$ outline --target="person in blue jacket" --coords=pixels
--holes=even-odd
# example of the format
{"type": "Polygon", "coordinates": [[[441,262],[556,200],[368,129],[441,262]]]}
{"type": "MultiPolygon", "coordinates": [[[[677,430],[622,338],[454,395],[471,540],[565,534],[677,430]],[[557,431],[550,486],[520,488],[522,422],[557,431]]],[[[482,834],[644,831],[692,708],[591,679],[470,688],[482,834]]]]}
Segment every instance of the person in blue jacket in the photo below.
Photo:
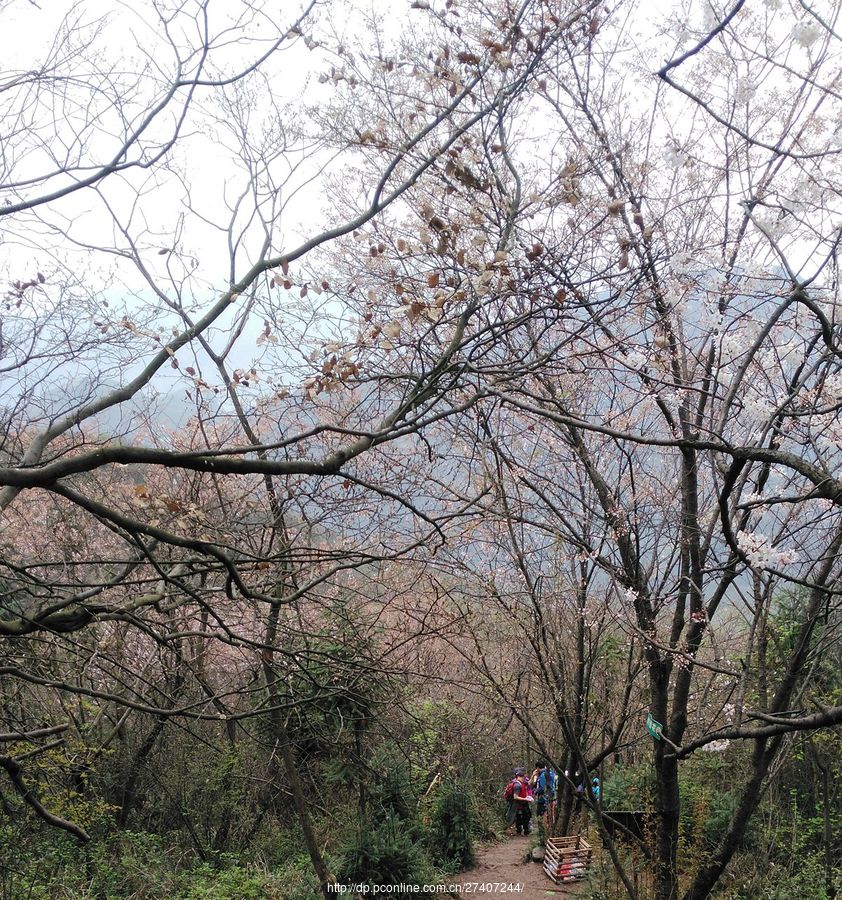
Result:
{"type": "Polygon", "coordinates": [[[537,761],[531,779],[531,783],[535,799],[535,814],[540,820],[544,817],[550,808],[550,804],[555,800],[555,794],[557,786],[557,775],[544,761],[537,761]]]}

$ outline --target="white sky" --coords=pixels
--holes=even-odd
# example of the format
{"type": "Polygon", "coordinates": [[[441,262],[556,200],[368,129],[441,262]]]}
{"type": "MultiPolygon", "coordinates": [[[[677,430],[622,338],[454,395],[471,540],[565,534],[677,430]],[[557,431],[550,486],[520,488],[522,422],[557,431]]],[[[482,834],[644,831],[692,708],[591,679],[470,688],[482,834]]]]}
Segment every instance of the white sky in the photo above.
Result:
{"type": "MultiPolygon", "coordinates": [[[[228,256],[226,237],[214,224],[228,220],[226,204],[250,181],[235,153],[225,149],[231,137],[209,111],[195,110],[188,118],[169,171],[136,172],[104,181],[101,198],[90,191],[79,192],[37,212],[0,223],[0,278],[28,277],[40,270],[64,266],[87,285],[104,291],[117,307],[124,300],[130,309],[143,305],[150,292],[132,265],[69,244],[58,228],[88,246],[125,246],[104,206],[107,201],[144,250],[144,262],[165,285],[168,266],[174,259],[156,253],[161,248],[171,249],[182,222],[186,221],[180,246],[185,262],[197,258],[196,279],[189,289],[201,305],[225,287],[228,266],[218,264],[228,256]],[[182,177],[189,180],[193,214],[184,220],[182,177]]],[[[43,2],[39,6],[29,0],[0,0],[0,56],[4,61],[3,85],[17,72],[32,71],[46,55],[60,23],[70,14],[88,26],[105,16],[108,24],[86,51],[101,53],[99,68],[110,68],[123,89],[120,102],[130,102],[138,79],[132,74],[157,65],[163,74],[171,73],[172,55],[148,19],[149,3],[103,0],[43,2]]],[[[275,116],[291,131],[307,120],[304,99],[326,98],[331,86],[319,86],[315,76],[331,64],[322,51],[310,52],[301,40],[266,67],[276,108],[259,101],[253,115],[270,126],[275,116]]],[[[306,185],[290,203],[280,221],[276,251],[320,230],[330,199],[319,184],[310,180],[326,156],[312,158],[292,149],[278,158],[274,170],[277,180],[291,175],[286,191],[306,185]]],[[[64,140],[72,153],[73,116],[83,116],[87,109],[43,106],[32,123],[45,125],[45,146],[39,150],[27,132],[20,138],[27,155],[19,160],[28,174],[45,165],[45,150],[56,152],[64,140]]],[[[646,15],[636,18],[630,31],[657,68],[681,40],[689,47],[693,34],[663,36],[660,29],[672,3],[645,3],[646,15]]],[[[283,22],[255,18],[243,26],[249,37],[265,44],[273,38],[272,27],[291,23],[299,4],[267,4],[267,11],[282,9],[283,22]]],[[[770,29],[786,35],[804,15],[796,6],[765,0],[770,29]]],[[[411,14],[407,0],[379,0],[372,8],[386,14],[387,31],[397,37],[405,15],[411,14]]],[[[242,45],[221,42],[210,59],[217,71],[243,65],[242,45]]],[[[683,20],[689,28],[700,28],[714,21],[707,2],[690,2],[683,20]]],[[[227,26],[242,4],[210,1],[211,29],[227,26]]],[[[333,4],[338,29],[357,29],[349,4],[333,4]]],[[[98,161],[113,152],[113,142],[98,134],[88,149],[98,161]]],[[[81,52],[72,64],[81,82],[90,82],[91,67],[81,52]]],[[[238,275],[256,258],[254,234],[239,258],[238,275]]],[[[193,24],[173,24],[173,34],[189,41],[193,24]]],[[[327,4],[318,9],[318,28],[328,28],[327,4]]],[[[180,380],[166,372],[163,380],[181,393],[180,380]]],[[[139,94],[135,111],[147,109],[149,95],[139,94]]],[[[9,115],[0,121],[4,137],[10,127],[9,115]]],[[[168,112],[160,122],[164,131],[173,121],[168,112]]],[[[199,7],[193,0],[186,0],[185,10],[199,7]]],[[[246,367],[250,361],[245,354],[236,362],[246,367]]],[[[5,149],[14,152],[19,145],[7,141],[5,149]]],[[[248,59],[261,52],[251,45],[248,59]]],[[[675,123],[675,135],[681,137],[681,123],[675,123]]],[[[114,113],[103,107],[106,119],[114,113]]]]}

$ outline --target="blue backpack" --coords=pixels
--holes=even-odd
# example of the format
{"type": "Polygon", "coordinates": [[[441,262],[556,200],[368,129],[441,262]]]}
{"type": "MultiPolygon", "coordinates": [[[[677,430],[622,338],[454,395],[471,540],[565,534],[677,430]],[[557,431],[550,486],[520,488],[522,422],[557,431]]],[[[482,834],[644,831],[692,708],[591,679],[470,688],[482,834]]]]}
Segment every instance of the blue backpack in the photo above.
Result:
{"type": "Polygon", "coordinates": [[[549,799],[555,796],[557,784],[557,774],[547,766],[538,777],[536,785],[536,790],[538,795],[549,799]]]}

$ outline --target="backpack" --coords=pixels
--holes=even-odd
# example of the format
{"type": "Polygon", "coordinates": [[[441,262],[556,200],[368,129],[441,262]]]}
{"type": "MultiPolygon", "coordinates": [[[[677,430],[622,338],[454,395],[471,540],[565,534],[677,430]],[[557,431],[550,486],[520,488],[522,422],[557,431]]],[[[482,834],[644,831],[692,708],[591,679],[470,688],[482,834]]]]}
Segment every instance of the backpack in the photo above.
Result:
{"type": "Polygon", "coordinates": [[[503,800],[510,801],[517,799],[524,799],[528,797],[532,797],[532,791],[527,780],[522,780],[519,778],[513,778],[507,785],[503,793],[503,800]],[[515,783],[521,784],[521,793],[519,798],[515,798],[515,783]]]}
{"type": "Polygon", "coordinates": [[[513,780],[511,785],[512,791],[512,799],[519,800],[523,800],[533,797],[533,791],[528,778],[525,777],[513,780]],[[516,783],[520,785],[520,791],[519,796],[515,796],[514,787],[516,783]]]}
{"type": "Polygon", "coordinates": [[[536,783],[536,795],[546,797],[554,797],[556,792],[557,778],[554,771],[549,768],[545,768],[538,777],[536,783]]]}

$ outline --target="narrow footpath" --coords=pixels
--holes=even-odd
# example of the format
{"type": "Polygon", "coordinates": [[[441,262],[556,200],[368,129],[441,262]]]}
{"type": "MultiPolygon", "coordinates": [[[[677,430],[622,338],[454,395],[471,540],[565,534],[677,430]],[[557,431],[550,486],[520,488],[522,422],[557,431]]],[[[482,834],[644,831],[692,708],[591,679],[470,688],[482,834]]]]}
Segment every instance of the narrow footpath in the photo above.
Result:
{"type": "MultiPolygon", "coordinates": [[[[580,882],[556,884],[545,874],[542,864],[530,861],[524,861],[530,844],[530,838],[525,836],[513,836],[500,843],[478,850],[476,867],[451,878],[450,883],[465,885],[490,885],[484,890],[474,886],[469,893],[479,898],[502,900],[506,898],[513,900],[545,900],[549,897],[562,898],[580,896],[585,885],[580,882]],[[504,884],[506,889],[492,888],[493,884],[504,884]],[[523,885],[522,890],[517,890],[517,885],[523,885]],[[510,890],[509,885],[515,886],[510,890]]],[[[462,895],[468,895],[466,890],[462,895]]]]}

